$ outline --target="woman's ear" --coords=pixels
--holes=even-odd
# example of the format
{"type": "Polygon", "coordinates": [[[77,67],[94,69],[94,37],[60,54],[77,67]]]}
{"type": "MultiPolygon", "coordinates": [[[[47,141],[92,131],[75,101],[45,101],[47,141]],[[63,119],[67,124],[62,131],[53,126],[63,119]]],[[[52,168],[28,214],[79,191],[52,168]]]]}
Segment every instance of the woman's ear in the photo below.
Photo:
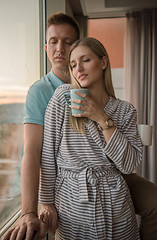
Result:
{"type": "Polygon", "coordinates": [[[105,70],[107,66],[108,61],[107,56],[103,56],[102,59],[101,66],[103,70],[105,70]]]}

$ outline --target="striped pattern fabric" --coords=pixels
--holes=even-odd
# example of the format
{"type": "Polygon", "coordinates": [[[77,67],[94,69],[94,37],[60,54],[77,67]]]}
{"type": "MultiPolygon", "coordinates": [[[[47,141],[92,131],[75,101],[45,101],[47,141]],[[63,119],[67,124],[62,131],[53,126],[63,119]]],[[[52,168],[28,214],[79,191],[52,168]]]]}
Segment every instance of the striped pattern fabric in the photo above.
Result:
{"type": "Polygon", "coordinates": [[[70,128],[69,119],[69,108],[65,101],[64,94],[68,93],[71,88],[70,84],[64,84],[56,90],[48,105],[45,116],[44,135],[43,147],[41,165],[41,174],[39,196],[39,201],[44,204],[55,204],[58,212],[60,223],[55,235],[55,239],[60,240],[92,240],[96,239],[101,240],[107,239],[120,240],[135,240],[139,239],[139,233],[134,210],[129,191],[125,181],[120,173],[129,174],[140,164],[142,157],[142,146],[137,127],[137,116],[135,108],[129,103],[118,99],[110,98],[104,110],[114,121],[116,129],[107,145],[106,143],[103,134],[99,129],[96,123],[87,118],[85,128],[86,134],[81,134],[70,128]]]}

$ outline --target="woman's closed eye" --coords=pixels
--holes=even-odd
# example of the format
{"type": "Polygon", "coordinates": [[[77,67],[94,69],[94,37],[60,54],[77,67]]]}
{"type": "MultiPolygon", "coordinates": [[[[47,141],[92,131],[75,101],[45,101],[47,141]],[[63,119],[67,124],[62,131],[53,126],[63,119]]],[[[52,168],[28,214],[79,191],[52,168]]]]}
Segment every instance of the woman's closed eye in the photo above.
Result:
{"type": "Polygon", "coordinates": [[[76,64],[71,64],[71,69],[72,69],[76,67],[76,64]]]}

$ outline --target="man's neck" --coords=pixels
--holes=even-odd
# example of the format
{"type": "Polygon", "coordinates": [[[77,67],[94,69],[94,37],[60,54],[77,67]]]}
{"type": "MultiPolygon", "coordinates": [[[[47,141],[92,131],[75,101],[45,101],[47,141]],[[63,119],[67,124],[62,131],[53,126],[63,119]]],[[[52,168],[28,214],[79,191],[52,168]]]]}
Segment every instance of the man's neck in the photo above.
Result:
{"type": "Polygon", "coordinates": [[[54,74],[61,80],[65,83],[70,83],[70,76],[68,72],[66,71],[61,70],[57,69],[56,69],[52,71],[54,72],[54,74]]]}

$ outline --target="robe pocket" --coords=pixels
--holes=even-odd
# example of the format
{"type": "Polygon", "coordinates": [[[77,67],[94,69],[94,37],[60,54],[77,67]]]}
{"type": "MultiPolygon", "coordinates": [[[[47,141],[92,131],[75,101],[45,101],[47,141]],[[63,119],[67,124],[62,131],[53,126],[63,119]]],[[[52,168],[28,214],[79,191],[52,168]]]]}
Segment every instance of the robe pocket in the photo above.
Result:
{"type": "MultiPolygon", "coordinates": [[[[91,201],[92,195],[89,202],[87,203],[81,203],[79,200],[79,184],[77,179],[69,178],[67,179],[65,178],[61,180],[57,179],[56,183],[55,202],[56,207],[58,211],[59,217],[59,218],[66,219],[70,221],[79,225],[91,225],[93,222],[93,213],[94,209],[93,205],[93,201],[91,201]]],[[[89,185],[88,186],[88,190],[89,194],[91,190],[89,185]]]]}
{"type": "Polygon", "coordinates": [[[133,208],[131,199],[129,191],[127,186],[125,182],[121,176],[117,176],[116,178],[110,177],[109,176],[108,181],[111,197],[111,206],[112,212],[113,222],[116,222],[127,219],[131,217],[133,212],[132,211],[133,208]]]}

